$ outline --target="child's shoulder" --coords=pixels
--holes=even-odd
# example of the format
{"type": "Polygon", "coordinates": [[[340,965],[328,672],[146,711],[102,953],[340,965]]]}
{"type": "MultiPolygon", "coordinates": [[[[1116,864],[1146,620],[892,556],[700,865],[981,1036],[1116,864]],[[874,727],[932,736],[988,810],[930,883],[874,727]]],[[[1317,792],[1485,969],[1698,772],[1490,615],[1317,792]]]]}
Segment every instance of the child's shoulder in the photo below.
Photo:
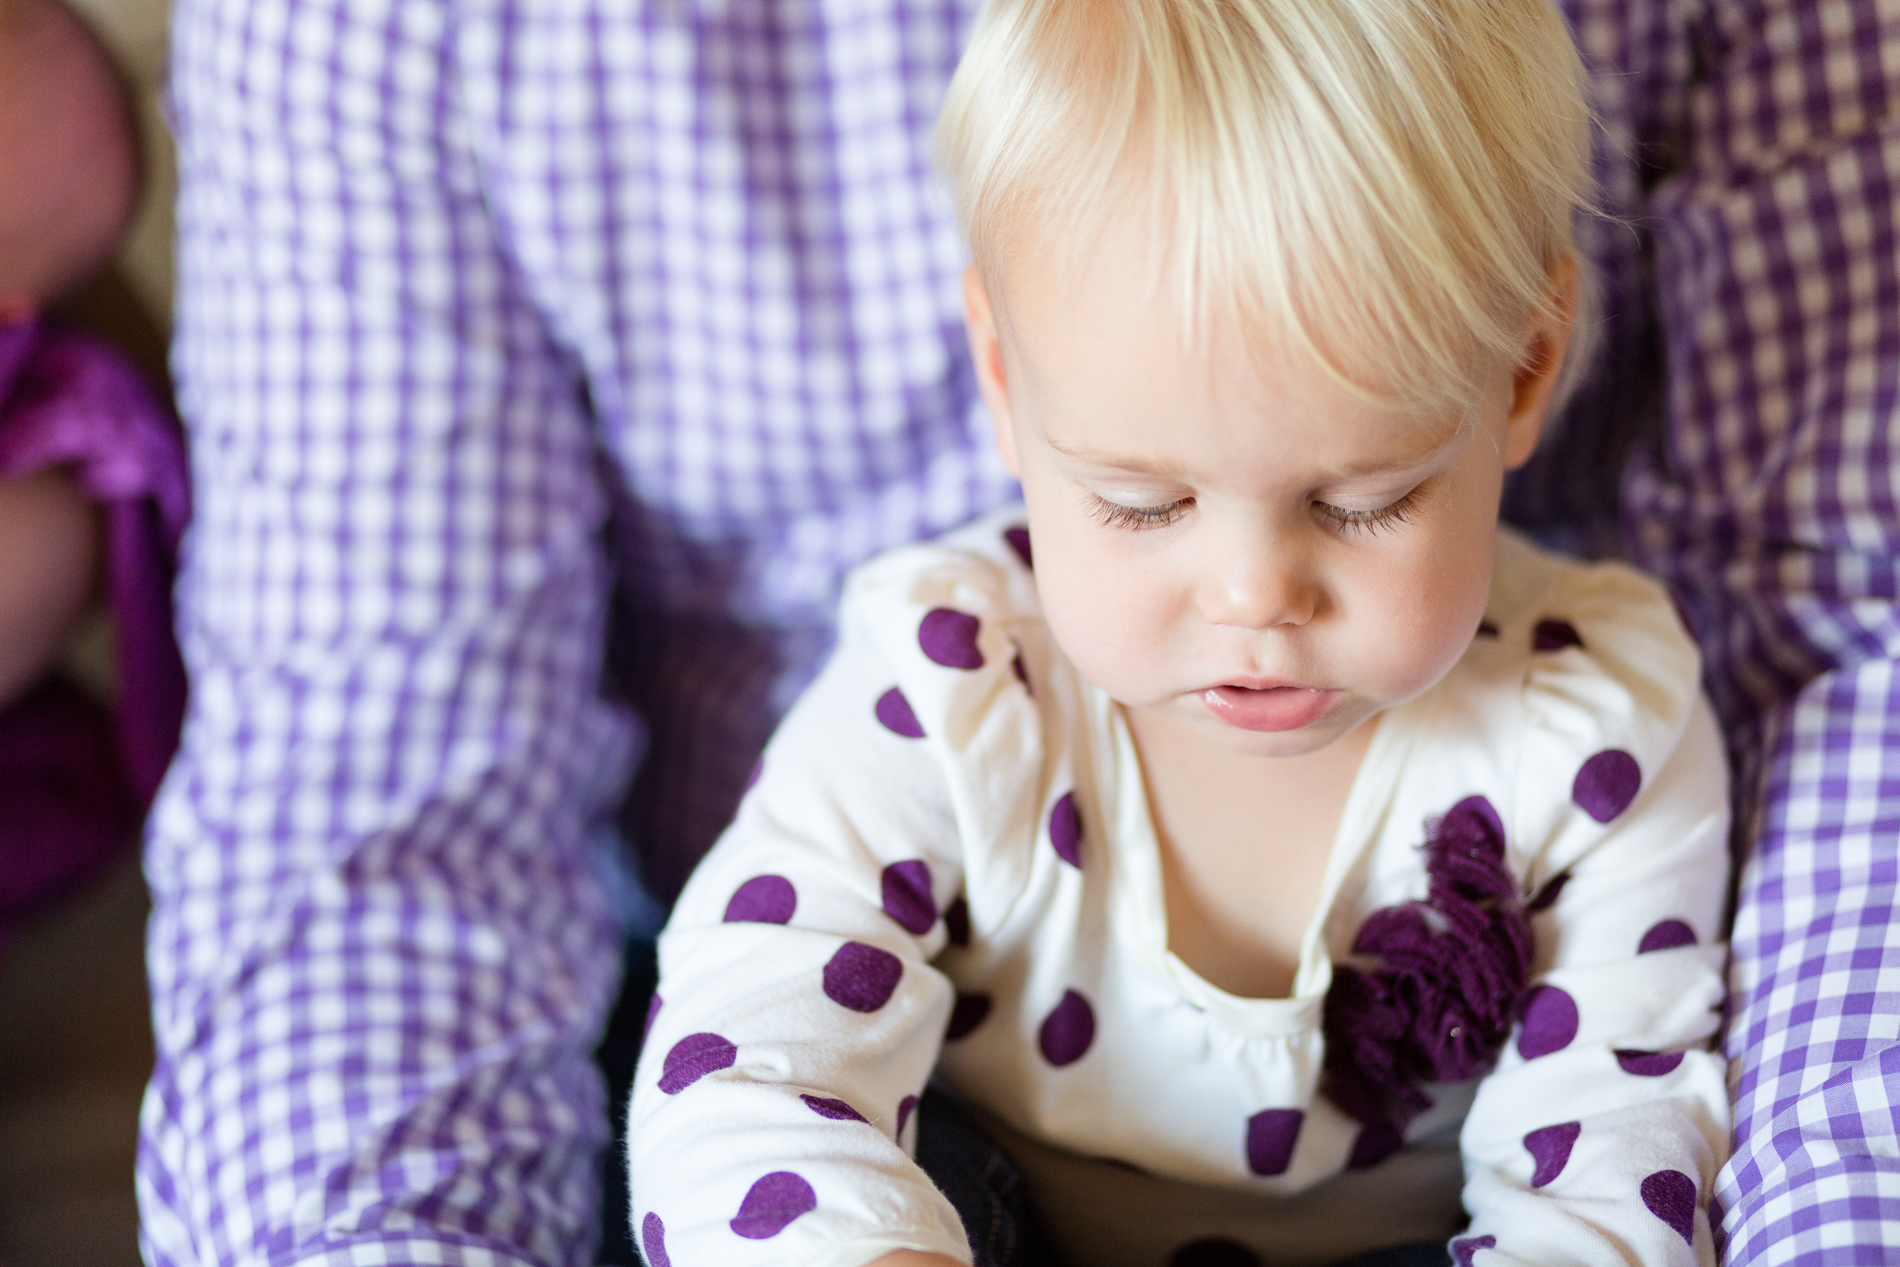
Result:
{"type": "Polygon", "coordinates": [[[1541,621],[1552,604],[1586,604],[1593,619],[1651,626],[1693,650],[1693,643],[1665,586],[1633,566],[1617,560],[1586,560],[1547,549],[1512,528],[1500,526],[1494,554],[1494,574],[1486,616],[1501,628],[1505,622],[1541,621]]]}
{"type": "Polygon", "coordinates": [[[1597,824],[1607,824],[1644,794],[1666,784],[1684,812],[1724,804],[1725,777],[1720,736],[1700,687],[1701,657],[1667,590],[1655,580],[1620,562],[1588,562],[1554,554],[1509,531],[1501,531],[1486,624],[1467,659],[1476,679],[1508,688],[1515,702],[1510,756],[1519,773],[1519,809],[1531,839],[1556,831],[1565,812],[1580,808],[1597,824]]]}
{"type": "Polygon", "coordinates": [[[842,619],[887,620],[914,613],[944,610],[1005,624],[1042,620],[1033,574],[1033,556],[1024,507],[1019,502],[998,509],[931,540],[890,550],[856,567],[847,578],[842,601],[842,619]]]}
{"type": "Polygon", "coordinates": [[[1489,642],[1522,667],[1533,683],[1577,685],[1593,676],[1636,696],[1633,706],[1677,719],[1685,715],[1699,696],[1700,654],[1670,594],[1658,581],[1620,561],[1584,561],[1548,551],[1512,530],[1501,528],[1495,552],[1493,581],[1479,643],[1489,642]]]}

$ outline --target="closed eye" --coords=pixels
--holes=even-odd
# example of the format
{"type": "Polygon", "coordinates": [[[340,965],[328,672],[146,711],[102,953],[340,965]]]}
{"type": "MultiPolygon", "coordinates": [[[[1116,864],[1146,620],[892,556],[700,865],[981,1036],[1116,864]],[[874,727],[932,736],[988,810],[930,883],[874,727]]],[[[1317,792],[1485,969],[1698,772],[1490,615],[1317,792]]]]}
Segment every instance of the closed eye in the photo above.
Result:
{"type": "Polygon", "coordinates": [[[1336,528],[1347,535],[1372,534],[1391,529],[1409,521],[1421,498],[1422,484],[1387,506],[1365,511],[1344,509],[1325,503],[1315,503],[1322,516],[1331,521],[1336,528]]]}
{"type": "Polygon", "coordinates": [[[1177,521],[1193,504],[1193,498],[1183,498],[1163,505],[1135,507],[1113,502],[1089,492],[1090,510],[1094,517],[1106,527],[1133,530],[1164,527],[1177,521]]]}

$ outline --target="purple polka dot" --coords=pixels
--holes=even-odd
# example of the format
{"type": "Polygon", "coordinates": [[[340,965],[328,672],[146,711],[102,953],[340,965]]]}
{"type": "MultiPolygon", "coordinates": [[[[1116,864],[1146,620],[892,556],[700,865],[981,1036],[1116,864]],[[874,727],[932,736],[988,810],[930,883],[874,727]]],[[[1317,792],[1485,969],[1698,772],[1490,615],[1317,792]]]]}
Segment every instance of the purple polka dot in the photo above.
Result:
{"type": "Polygon", "coordinates": [[[734,893],[725,910],[724,922],[754,922],[783,925],[789,922],[796,910],[797,900],[796,890],[790,881],[783,876],[768,874],[754,877],[743,883],[734,893]]]}
{"type": "Polygon", "coordinates": [[[1542,985],[1531,991],[1525,1006],[1517,1047],[1520,1056],[1527,1060],[1541,1057],[1563,1049],[1575,1038],[1579,1027],[1579,1013],[1574,999],[1558,986],[1542,985]]]}
{"type": "Polygon", "coordinates": [[[964,896],[959,895],[944,912],[944,918],[947,937],[950,944],[959,947],[967,947],[970,942],[971,933],[968,907],[964,896]]]}
{"type": "Polygon", "coordinates": [[[902,737],[913,739],[924,738],[925,732],[910,704],[900,688],[892,687],[877,699],[874,710],[877,720],[888,730],[902,737]]]}
{"type": "Polygon", "coordinates": [[[1534,1160],[1535,1167],[1531,1182],[1532,1188],[1540,1188],[1555,1180],[1565,1168],[1581,1131],[1580,1122],[1569,1122],[1537,1129],[1524,1136],[1523,1144],[1534,1160]]]}
{"type": "Polygon", "coordinates": [[[1656,924],[1645,933],[1639,942],[1638,953],[1644,954],[1698,944],[1698,939],[1692,927],[1681,919],[1669,919],[1656,924]]]}
{"type": "Polygon", "coordinates": [[[650,1212],[645,1215],[642,1223],[641,1238],[648,1267],[670,1267],[670,1260],[665,1249],[664,1236],[664,1224],[656,1213],[650,1212]]]}
{"type": "Polygon", "coordinates": [[[1497,639],[1501,635],[1498,626],[1489,620],[1484,620],[1477,626],[1476,636],[1492,639],[1497,639]]]}
{"type": "Polygon", "coordinates": [[[1092,1007],[1080,993],[1069,989],[1056,1007],[1040,1025],[1038,1039],[1041,1053],[1050,1064],[1057,1067],[1067,1066],[1082,1058],[1091,1046],[1095,1033],[1095,1019],[1092,1007]]]}
{"type": "Polygon", "coordinates": [[[834,1120],[866,1122],[865,1118],[847,1102],[840,1099],[821,1097],[808,1094],[801,1094],[800,1099],[819,1116],[834,1120]]]}
{"type": "Polygon", "coordinates": [[[651,999],[648,1008],[643,1029],[642,1041],[649,1037],[654,1024],[660,1012],[662,1005],[662,998],[656,993],[651,999]]]}
{"type": "Polygon", "coordinates": [[[1473,1267],[1474,1257],[1479,1249],[1494,1249],[1496,1245],[1496,1238],[1490,1234],[1478,1237],[1466,1237],[1454,1239],[1450,1244],[1450,1250],[1456,1267],[1473,1267]]]}
{"type": "Polygon", "coordinates": [[[1304,1119],[1304,1111],[1296,1109],[1267,1109],[1248,1117],[1246,1125],[1246,1152],[1249,1169],[1257,1176],[1274,1176],[1284,1174],[1289,1166],[1304,1119]]]}
{"type": "Polygon", "coordinates": [[[1566,870],[1551,878],[1528,902],[1526,908],[1530,913],[1536,913],[1546,910],[1555,904],[1571,878],[1570,872],[1566,870]]]}
{"type": "Polygon", "coordinates": [[[1641,786],[1641,772],[1635,758],[1625,751],[1612,749],[1594,755],[1583,764],[1573,783],[1572,797],[1574,802],[1599,823],[1608,823],[1621,814],[1635,799],[1641,786]]]}
{"type": "Polygon", "coordinates": [[[965,1038],[986,1020],[994,1004],[990,995],[979,993],[957,995],[945,1033],[945,1041],[954,1042],[965,1038]]]}
{"type": "Polygon", "coordinates": [[[1644,1205],[1657,1217],[1667,1224],[1693,1247],[1697,1186],[1693,1179],[1679,1171],[1663,1170],[1650,1175],[1641,1182],[1640,1191],[1644,1205]]]}
{"type": "Polygon", "coordinates": [[[937,608],[926,614],[919,627],[919,644],[925,655],[934,663],[950,668],[969,670],[981,668],[986,663],[977,645],[980,622],[977,617],[948,608],[937,608]]]}
{"type": "Polygon", "coordinates": [[[874,1012],[886,1004],[901,981],[903,967],[897,956],[879,948],[853,941],[845,944],[832,957],[823,970],[823,989],[828,998],[842,1006],[861,1013],[874,1012]]]}
{"type": "Polygon", "coordinates": [[[884,868],[881,878],[882,905],[885,912],[909,932],[920,935],[927,932],[936,923],[937,911],[931,887],[931,876],[927,863],[914,859],[891,864],[884,868]]]}
{"type": "Polygon", "coordinates": [[[764,762],[763,755],[754,764],[746,780],[745,789],[749,791],[762,777],[764,762]]]}
{"type": "Polygon", "coordinates": [[[1023,563],[1025,567],[1033,570],[1033,557],[1029,532],[1026,526],[1018,525],[1006,529],[1003,535],[1009,547],[1023,563]]]}
{"type": "Polygon", "coordinates": [[[915,1095],[906,1095],[899,1104],[897,1112],[895,1136],[901,1137],[912,1114],[919,1104],[919,1098],[915,1095]]]}
{"type": "Polygon", "coordinates": [[[1395,1153],[1403,1146],[1404,1138],[1398,1130],[1386,1123],[1374,1123],[1363,1126],[1356,1138],[1347,1162],[1347,1169],[1362,1170],[1374,1167],[1395,1153]]]}
{"type": "Polygon", "coordinates": [[[1166,1261],[1166,1267],[1261,1267],[1261,1259],[1253,1251],[1237,1242],[1223,1238],[1205,1238],[1183,1245],[1174,1251],[1166,1261]]]}
{"type": "Polygon", "coordinates": [[[1553,652],[1573,647],[1584,648],[1584,643],[1575,627],[1567,621],[1556,619],[1545,619],[1538,622],[1533,631],[1532,645],[1535,652],[1553,652]]]}
{"type": "Polygon", "coordinates": [[[1672,1073],[1682,1062],[1685,1053],[1679,1051],[1655,1052],[1632,1049],[1616,1049],[1613,1053],[1619,1066],[1625,1073],[1642,1077],[1659,1077],[1672,1073]]]}
{"type": "Polygon", "coordinates": [[[1054,805],[1049,816],[1049,832],[1052,845],[1058,856],[1064,861],[1079,868],[1081,864],[1082,825],[1072,792],[1063,795],[1054,805]]]}
{"type": "Polygon", "coordinates": [[[792,1172],[781,1171],[768,1174],[753,1184],[742,1201],[738,1214],[730,1223],[732,1230],[741,1237],[758,1240],[774,1237],[798,1217],[816,1208],[815,1192],[803,1178],[792,1172]]]}
{"type": "Polygon", "coordinates": [[[697,1033],[685,1037],[675,1044],[664,1059],[662,1074],[657,1085],[665,1093],[673,1096],[707,1075],[734,1066],[738,1049],[731,1041],[716,1033],[697,1033]]]}

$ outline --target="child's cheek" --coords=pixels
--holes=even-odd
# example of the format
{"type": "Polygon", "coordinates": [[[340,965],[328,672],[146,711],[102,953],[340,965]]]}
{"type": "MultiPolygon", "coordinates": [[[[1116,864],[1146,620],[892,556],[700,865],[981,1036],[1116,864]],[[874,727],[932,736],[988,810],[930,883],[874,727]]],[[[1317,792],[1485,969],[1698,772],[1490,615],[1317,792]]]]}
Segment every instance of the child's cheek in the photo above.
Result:
{"type": "Polygon", "coordinates": [[[1156,619],[1160,597],[1150,592],[1146,569],[1130,564],[1085,535],[1047,532],[1037,537],[1032,526],[1038,587],[1053,636],[1065,655],[1088,680],[1125,704],[1146,693],[1143,677],[1154,676],[1154,666],[1163,660],[1165,636],[1156,619]]]}
{"type": "Polygon", "coordinates": [[[1372,619],[1357,621],[1360,643],[1380,661],[1393,702],[1419,694],[1442,679],[1466,651],[1488,601],[1494,532],[1461,532],[1408,560],[1396,561],[1367,595],[1366,612],[1372,619]]]}

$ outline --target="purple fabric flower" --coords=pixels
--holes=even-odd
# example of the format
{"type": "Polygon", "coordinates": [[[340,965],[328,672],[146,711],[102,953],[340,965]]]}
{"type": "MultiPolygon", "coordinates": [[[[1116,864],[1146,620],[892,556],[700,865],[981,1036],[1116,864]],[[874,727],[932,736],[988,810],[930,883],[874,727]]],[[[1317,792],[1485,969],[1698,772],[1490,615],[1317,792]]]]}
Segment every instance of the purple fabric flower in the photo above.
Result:
{"type": "Polygon", "coordinates": [[[82,882],[109,858],[133,844],[141,818],[176,748],[185,700],[185,672],[172,632],[170,597],[176,548],[188,514],[187,462],[177,425],[118,354],[88,338],[27,325],[0,326],[0,481],[63,465],[102,512],[103,592],[115,635],[119,692],[116,708],[107,711],[60,678],[50,676],[0,712],[0,941],[8,923],[82,882]]]}
{"type": "Polygon", "coordinates": [[[1431,1103],[1419,1088],[1425,1082],[1464,1080],[1489,1070],[1519,1016],[1528,982],[1534,937],[1506,858],[1503,823],[1487,798],[1471,795],[1431,825],[1425,847],[1429,884],[1427,898],[1377,910],[1361,926],[1352,952],[1378,961],[1369,971],[1339,964],[1324,1005],[1325,1093],[1361,1124],[1401,1131],[1431,1103]]]}

